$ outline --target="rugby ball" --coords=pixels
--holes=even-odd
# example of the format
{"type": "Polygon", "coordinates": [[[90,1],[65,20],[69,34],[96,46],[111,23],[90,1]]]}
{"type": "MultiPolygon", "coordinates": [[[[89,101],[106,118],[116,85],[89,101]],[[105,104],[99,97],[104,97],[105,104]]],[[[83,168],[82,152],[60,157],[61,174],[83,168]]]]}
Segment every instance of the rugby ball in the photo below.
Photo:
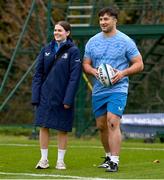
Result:
{"type": "Polygon", "coordinates": [[[112,85],[111,78],[112,80],[112,78],[115,74],[114,69],[108,64],[101,64],[98,68],[98,79],[103,86],[108,87],[112,85]]]}

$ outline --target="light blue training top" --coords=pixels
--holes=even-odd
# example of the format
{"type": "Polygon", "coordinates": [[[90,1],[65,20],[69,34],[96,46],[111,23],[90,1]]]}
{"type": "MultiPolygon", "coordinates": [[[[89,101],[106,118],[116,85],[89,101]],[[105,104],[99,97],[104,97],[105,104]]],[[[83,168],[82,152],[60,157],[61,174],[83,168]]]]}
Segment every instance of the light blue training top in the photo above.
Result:
{"type": "MultiPolygon", "coordinates": [[[[109,64],[114,68],[120,70],[121,70],[125,69],[129,67],[129,64],[132,59],[140,54],[139,50],[137,49],[136,45],[132,39],[125,34],[117,30],[117,32],[114,36],[108,37],[104,36],[104,32],[101,32],[90,38],[86,45],[85,49],[84,58],[89,58],[92,62],[92,66],[95,68],[99,67],[100,64],[104,63],[109,64]]],[[[93,79],[94,83],[92,95],[98,95],[116,92],[128,93],[128,88],[129,82],[128,77],[124,77],[119,81],[115,84],[109,87],[105,87],[95,78],[93,79]]]]}

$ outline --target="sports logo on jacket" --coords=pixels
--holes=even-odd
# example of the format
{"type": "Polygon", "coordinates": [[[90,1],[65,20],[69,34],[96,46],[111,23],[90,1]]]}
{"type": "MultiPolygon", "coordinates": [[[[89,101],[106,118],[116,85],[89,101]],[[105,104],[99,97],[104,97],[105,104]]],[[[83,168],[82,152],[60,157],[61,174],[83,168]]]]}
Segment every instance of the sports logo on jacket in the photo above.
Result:
{"type": "Polygon", "coordinates": [[[45,52],[45,56],[49,56],[50,54],[50,52],[45,52]]]}
{"type": "Polygon", "coordinates": [[[77,62],[81,63],[81,59],[76,59],[75,62],[77,62]]]}
{"type": "Polygon", "coordinates": [[[64,53],[61,57],[61,58],[66,59],[68,58],[68,53],[64,53]]]}

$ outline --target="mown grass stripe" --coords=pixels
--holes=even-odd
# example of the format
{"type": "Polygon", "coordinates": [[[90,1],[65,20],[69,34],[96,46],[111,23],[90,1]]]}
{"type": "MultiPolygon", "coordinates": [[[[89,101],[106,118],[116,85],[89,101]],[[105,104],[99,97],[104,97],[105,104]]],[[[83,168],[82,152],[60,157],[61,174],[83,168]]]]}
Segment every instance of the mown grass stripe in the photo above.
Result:
{"type": "MultiPolygon", "coordinates": [[[[153,151],[164,151],[164,148],[150,148],[134,147],[123,147],[120,149],[131,150],[138,150],[153,151]]],[[[20,147],[18,146],[23,147],[36,147],[40,145],[30,144],[12,144],[14,143],[10,144],[0,143],[0,146],[11,146],[20,147]]],[[[97,149],[101,149],[104,147],[100,146],[88,146],[82,145],[84,146],[79,145],[81,146],[70,145],[69,148],[88,148],[86,149],[90,148],[97,149]]],[[[57,145],[48,145],[51,147],[57,147],[57,145]]]]}

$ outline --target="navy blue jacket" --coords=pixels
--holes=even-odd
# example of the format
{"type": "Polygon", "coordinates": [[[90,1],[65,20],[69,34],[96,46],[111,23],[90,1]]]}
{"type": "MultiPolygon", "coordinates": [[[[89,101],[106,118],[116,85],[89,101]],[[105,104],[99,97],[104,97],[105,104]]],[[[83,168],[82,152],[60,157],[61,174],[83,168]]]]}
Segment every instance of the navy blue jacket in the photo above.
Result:
{"type": "Polygon", "coordinates": [[[66,131],[71,131],[72,129],[73,114],[74,108],[74,103],[75,95],[77,91],[81,75],[82,68],[81,63],[79,50],[73,43],[69,38],[60,48],[56,53],[55,50],[55,40],[51,41],[48,45],[43,48],[37,58],[37,61],[32,83],[32,104],[37,105],[36,115],[35,120],[35,125],[38,126],[56,129],[66,131]],[[70,105],[72,107],[69,109],[64,109],[64,104],[70,105]],[[57,60],[54,59],[57,58],[57,60]]]}

